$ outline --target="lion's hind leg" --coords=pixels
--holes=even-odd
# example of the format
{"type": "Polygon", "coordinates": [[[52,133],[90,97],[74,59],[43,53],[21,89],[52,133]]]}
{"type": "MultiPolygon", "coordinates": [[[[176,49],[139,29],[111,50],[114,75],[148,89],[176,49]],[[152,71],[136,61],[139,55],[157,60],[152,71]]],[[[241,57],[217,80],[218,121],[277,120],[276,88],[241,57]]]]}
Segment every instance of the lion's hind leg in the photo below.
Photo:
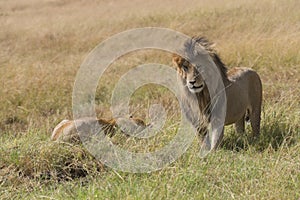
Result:
{"type": "Polygon", "coordinates": [[[260,109],[255,109],[257,110],[253,110],[253,111],[250,115],[250,121],[252,130],[252,134],[254,138],[258,138],[260,134],[260,127],[261,113],[260,109]]]}
{"type": "Polygon", "coordinates": [[[245,132],[245,114],[242,118],[235,122],[235,128],[237,133],[242,134],[245,132]]]}

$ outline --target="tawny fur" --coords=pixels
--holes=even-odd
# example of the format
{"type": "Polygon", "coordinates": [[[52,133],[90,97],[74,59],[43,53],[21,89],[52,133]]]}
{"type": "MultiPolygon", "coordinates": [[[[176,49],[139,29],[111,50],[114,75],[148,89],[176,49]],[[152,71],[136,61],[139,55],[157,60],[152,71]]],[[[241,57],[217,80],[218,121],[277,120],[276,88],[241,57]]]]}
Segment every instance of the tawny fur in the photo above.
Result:
{"type": "MultiPolygon", "coordinates": [[[[262,101],[262,84],[259,75],[253,70],[249,68],[235,68],[228,70],[219,57],[213,48],[213,44],[203,37],[195,37],[189,44],[189,48],[193,48],[193,45],[199,45],[206,50],[219,70],[223,80],[227,101],[227,110],[225,120],[225,125],[235,124],[236,132],[245,132],[245,119],[249,117],[251,124],[253,137],[258,137],[260,133],[261,107],[262,101]]],[[[207,132],[207,126],[210,122],[210,103],[211,101],[208,89],[203,79],[195,67],[186,60],[186,59],[174,54],[173,57],[173,62],[177,69],[178,74],[180,78],[180,83],[183,88],[182,95],[182,103],[185,110],[186,116],[197,130],[199,135],[203,137],[207,132]],[[193,88],[198,88],[204,84],[202,91],[198,92],[194,92],[193,88]]],[[[217,144],[219,144],[224,134],[223,130],[217,144]]]]}
{"type": "Polygon", "coordinates": [[[55,140],[72,143],[79,143],[80,141],[80,137],[84,137],[84,136],[89,134],[84,131],[86,131],[88,131],[90,126],[94,126],[97,122],[99,126],[106,136],[112,137],[116,133],[118,128],[118,124],[117,121],[121,123],[122,123],[123,120],[128,121],[132,123],[133,129],[142,129],[146,127],[146,125],[144,121],[140,119],[131,117],[128,119],[122,118],[106,120],[107,119],[84,118],[73,120],[62,120],[54,129],[51,136],[51,140],[55,140]],[[79,133],[78,130],[79,130],[83,131],[83,133],[79,133]]]}

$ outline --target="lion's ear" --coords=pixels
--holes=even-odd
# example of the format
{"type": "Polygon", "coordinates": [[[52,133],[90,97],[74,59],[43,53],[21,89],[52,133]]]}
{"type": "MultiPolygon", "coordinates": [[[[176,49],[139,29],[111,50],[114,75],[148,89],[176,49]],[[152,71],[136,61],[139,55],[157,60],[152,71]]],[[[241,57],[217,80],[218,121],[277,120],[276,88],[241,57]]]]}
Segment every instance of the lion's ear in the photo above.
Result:
{"type": "Polygon", "coordinates": [[[173,54],[172,57],[172,61],[175,66],[179,68],[179,64],[181,59],[181,57],[176,54],[173,54]]]}

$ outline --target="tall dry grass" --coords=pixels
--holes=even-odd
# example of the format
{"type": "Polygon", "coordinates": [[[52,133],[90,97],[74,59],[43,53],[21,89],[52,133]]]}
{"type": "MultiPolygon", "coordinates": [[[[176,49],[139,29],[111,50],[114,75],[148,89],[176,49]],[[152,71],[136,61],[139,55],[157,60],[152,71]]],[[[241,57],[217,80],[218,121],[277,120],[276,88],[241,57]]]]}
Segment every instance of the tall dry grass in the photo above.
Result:
{"type": "MultiPolygon", "coordinates": [[[[63,198],[67,196],[77,198],[158,198],[223,198],[254,199],[292,199],[300,196],[298,189],[300,185],[299,135],[300,129],[300,50],[300,5],[297,0],[245,0],[221,1],[217,0],[159,1],[119,1],[93,0],[89,1],[49,0],[12,0],[0,2],[0,80],[0,198],[37,198],[46,197],[63,198]],[[252,145],[246,136],[236,135],[231,127],[226,129],[226,135],[221,149],[203,162],[197,158],[197,143],[193,144],[191,150],[174,164],[159,172],[151,174],[132,174],[117,172],[105,168],[90,156],[81,146],[51,143],[48,139],[53,128],[63,118],[72,118],[72,91],[76,73],[85,57],[95,46],[105,39],[117,33],[133,28],[150,26],[164,27],[177,30],[191,36],[204,35],[217,43],[216,47],[223,60],[229,67],[238,66],[250,67],[258,71],[263,81],[264,97],[262,128],[262,138],[252,145]]],[[[170,119],[164,133],[148,142],[125,138],[120,135],[112,139],[123,147],[130,148],[134,151],[149,151],[159,148],[171,140],[176,128],[176,113],[178,109],[172,94],[163,89],[148,85],[136,92],[131,103],[135,114],[146,119],[149,104],[162,101],[169,112],[170,119]]],[[[98,116],[110,117],[109,107],[110,93],[118,77],[134,66],[147,62],[154,62],[171,65],[170,54],[157,51],[142,51],[125,56],[114,62],[99,84],[96,96],[98,116]]]]}

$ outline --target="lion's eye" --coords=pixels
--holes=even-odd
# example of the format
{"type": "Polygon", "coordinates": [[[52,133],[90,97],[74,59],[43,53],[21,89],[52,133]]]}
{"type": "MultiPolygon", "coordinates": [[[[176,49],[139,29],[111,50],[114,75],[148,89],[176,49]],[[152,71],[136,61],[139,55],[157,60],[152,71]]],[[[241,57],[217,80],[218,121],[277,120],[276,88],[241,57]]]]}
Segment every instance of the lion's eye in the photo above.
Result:
{"type": "Polygon", "coordinates": [[[186,73],[188,70],[188,63],[185,61],[186,62],[182,63],[182,68],[186,73]]]}

